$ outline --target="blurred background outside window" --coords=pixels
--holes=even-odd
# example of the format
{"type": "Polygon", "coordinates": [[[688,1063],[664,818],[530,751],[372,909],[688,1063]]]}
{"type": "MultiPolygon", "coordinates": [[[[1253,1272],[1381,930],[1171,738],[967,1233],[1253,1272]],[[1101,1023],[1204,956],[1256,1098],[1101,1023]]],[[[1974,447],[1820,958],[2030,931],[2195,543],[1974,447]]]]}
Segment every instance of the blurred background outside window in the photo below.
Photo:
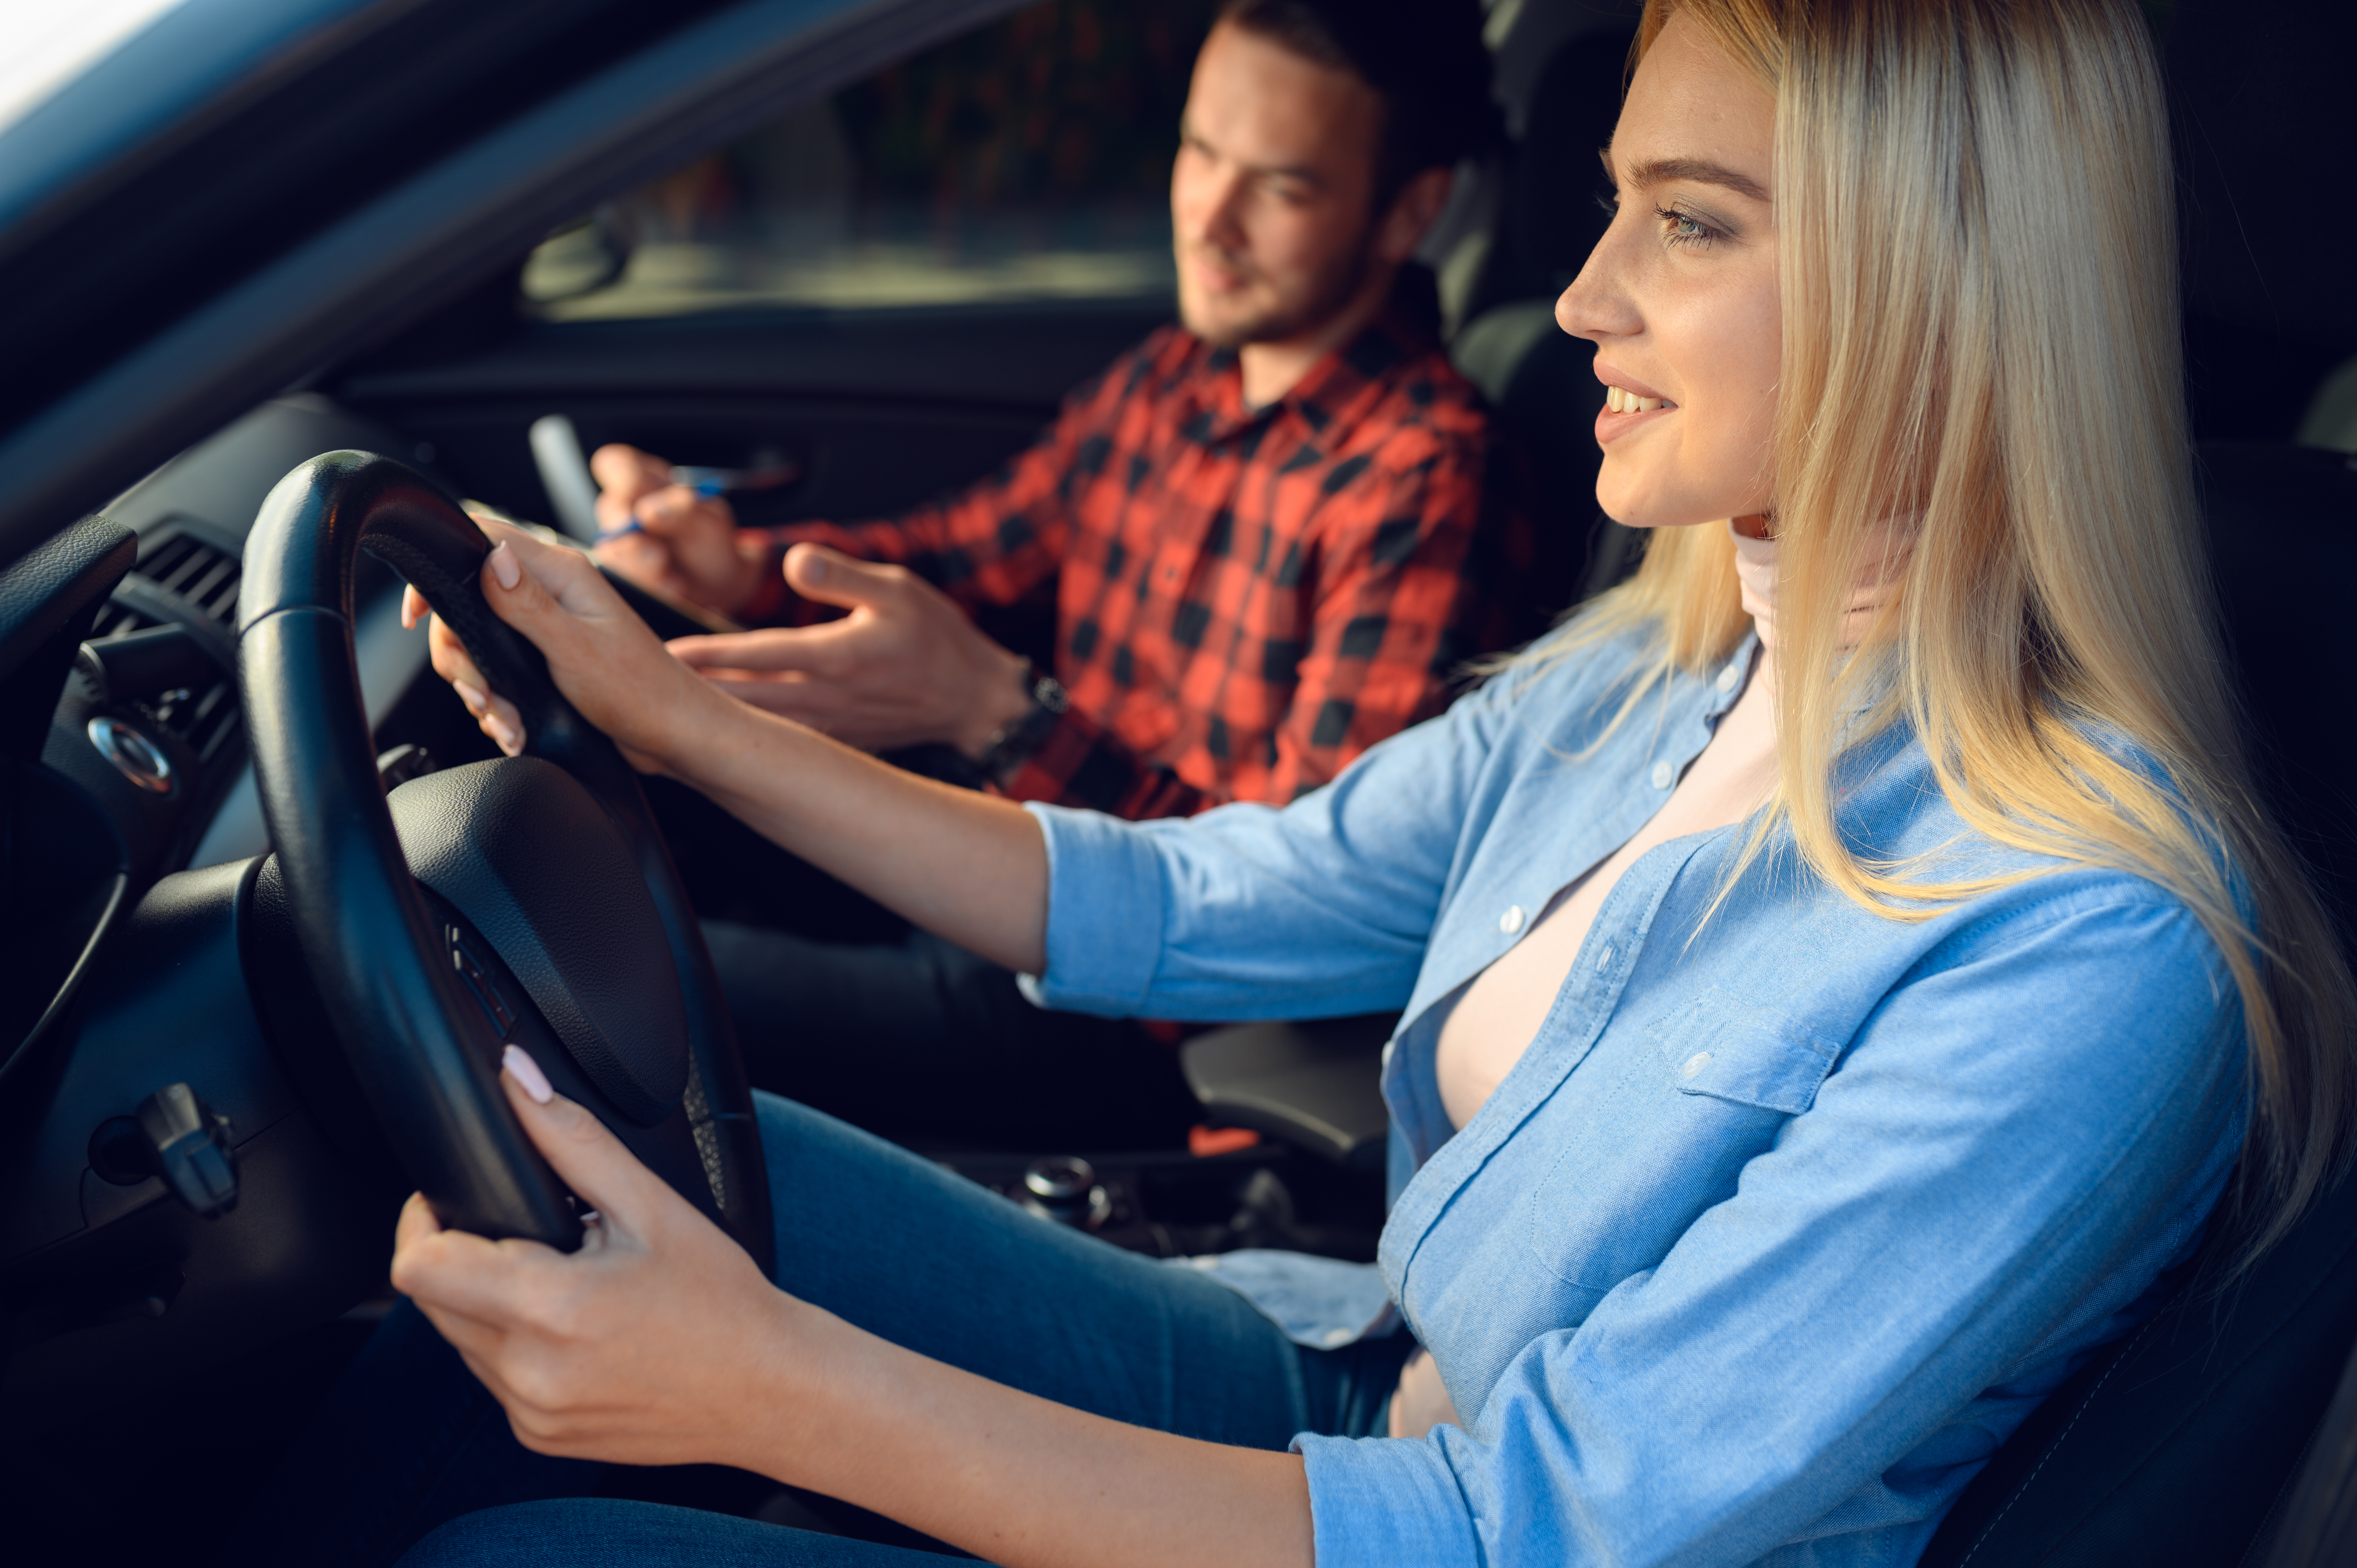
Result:
{"type": "Polygon", "coordinates": [[[1167,188],[1189,72],[1216,0],[1049,0],[892,67],[824,101],[791,112],[732,146],[611,203],[538,247],[522,274],[527,308],[548,320],[646,317],[747,306],[848,308],[970,304],[1017,299],[1168,297],[1174,286],[1167,188]]]}

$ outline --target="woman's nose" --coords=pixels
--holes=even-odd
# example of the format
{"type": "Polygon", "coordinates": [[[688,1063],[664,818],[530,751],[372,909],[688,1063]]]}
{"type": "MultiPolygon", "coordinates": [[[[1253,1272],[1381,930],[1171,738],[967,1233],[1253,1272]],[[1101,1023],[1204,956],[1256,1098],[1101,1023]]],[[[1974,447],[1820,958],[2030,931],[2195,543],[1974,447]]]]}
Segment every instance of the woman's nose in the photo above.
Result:
{"type": "Polygon", "coordinates": [[[1632,336],[1641,329],[1641,317],[1623,283],[1617,242],[1620,226],[1617,222],[1609,229],[1555,303],[1555,317],[1560,328],[1569,335],[1600,342],[1604,338],[1632,336]]]}

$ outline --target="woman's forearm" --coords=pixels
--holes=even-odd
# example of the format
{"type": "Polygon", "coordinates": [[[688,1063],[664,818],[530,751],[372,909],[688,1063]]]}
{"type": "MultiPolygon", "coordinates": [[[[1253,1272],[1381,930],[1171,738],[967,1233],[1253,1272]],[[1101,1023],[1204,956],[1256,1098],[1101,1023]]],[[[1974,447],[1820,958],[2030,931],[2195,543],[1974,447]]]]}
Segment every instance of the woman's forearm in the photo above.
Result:
{"type": "MultiPolygon", "coordinates": [[[[1044,838],[1027,812],[1007,801],[925,780],[724,694],[670,654],[585,558],[493,521],[484,526],[499,543],[485,564],[481,584],[491,608],[539,647],[560,690],[584,715],[640,760],[697,788],[766,836],[930,929],[1009,967],[1036,973],[1044,969],[1048,872],[1044,838]]],[[[519,716],[487,684],[458,639],[437,621],[432,634],[435,664],[508,751],[521,745],[519,716]]],[[[404,613],[413,618],[426,607],[412,588],[404,613]]]]}
{"type": "Polygon", "coordinates": [[[1213,1444],[1132,1426],[1036,1398],[901,1348],[805,1304],[791,1302],[786,1310],[807,1315],[786,1339],[799,1353],[770,1369],[760,1404],[770,1416],[747,1430],[744,1451],[731,1462],[873,1510],[1010,1568],[1199,1568],[1209,1562],[1243,1568],[1308,1568],[1314,1561],[1311,1512],[1304,1466],[1298,1455],[1213,1444]]]}
{"type": "Polygon", "coordinates": [[[915,776],[806,728],[725,697],[716,697],[679,744],[665,747],[662,766],[769,838],[924,928],[1011,969],[1038,974],[1045,967],[1048,873],[1044,838],[1031,815],[1010,801],[915,776]]]}

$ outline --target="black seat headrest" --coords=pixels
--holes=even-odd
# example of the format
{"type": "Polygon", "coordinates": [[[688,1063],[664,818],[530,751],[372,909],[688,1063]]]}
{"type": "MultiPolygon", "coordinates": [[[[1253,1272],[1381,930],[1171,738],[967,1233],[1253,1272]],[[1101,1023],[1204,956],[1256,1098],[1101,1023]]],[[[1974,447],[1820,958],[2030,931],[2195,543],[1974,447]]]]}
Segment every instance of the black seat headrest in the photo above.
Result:
{"type": "MultiPolygon", "coordinates": [[[[2188,306],[2247,331],[2315,346],[2329,360],[2357,352],[2357,290],[2350,287],[2350,250],[2357,242],[2357,211],[2339,193],[2320,197],[2310,151],[2333,157],[2352,145],[2351,73],[2357,66],[2357,7],[2342,0],[2179,0],[2169,23],[2165,56],[2185,211],[2188,306]]],[[[2304,397],[2305,388],[2280,391],[2304,397]]]]}
{"type": "Polygon", "coordinates": [[[1602,235],[1610,217],[1595,198],[1609,187],[1597,155],[1609,141],[1618,120],[1631,44],[1628,35],[1611,32],[1573,38],[1555,50],[1534,85],[1509,194],[1524,262],[1558,289],[1579,269],[1602,235]]]}
{"type": "Polygon", "coordinates": [[[2357,582],[2357,469],[2347,454],[2284,444],[2208,444],[2199,450],[2196,470],[2223,618],[2237,678],[2254,732],[2255,761],[2278,821],[2309,861],[2347,937],[2357,930],[2357,732],[2338,682],[2350,593],[2357,582]]]}

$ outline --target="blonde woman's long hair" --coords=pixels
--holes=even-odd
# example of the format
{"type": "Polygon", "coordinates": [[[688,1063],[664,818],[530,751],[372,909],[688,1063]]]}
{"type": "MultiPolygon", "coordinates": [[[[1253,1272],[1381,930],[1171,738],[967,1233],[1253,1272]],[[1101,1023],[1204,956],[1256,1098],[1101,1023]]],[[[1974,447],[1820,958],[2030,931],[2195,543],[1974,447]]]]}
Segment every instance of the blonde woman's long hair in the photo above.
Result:
{"type": "MultiPolygon", "coordinates": [[[[1830,774],[1846,745],[1904,719],[1921,739],[1944,797],[1974,830],[2007,845],[2145,876],[2183,900],[2216,941],[2238,989],[2248,1047],[2249,1132],[2222,1232],[2236,1272],[2278,1239],[2337,1172],[2352,1122],[2352,983],[2334,934],[2296,858],[2255,802],[2192,497],[2182,390],[2170,158],[2160,76],[2144,21],[2125,0],[1648,0],[1635,49],[1640,59],[1674,13],[1686,16],[1771,91],[1783,357],[1771,456],[1778,566],[1780,789],[1734,875],[1757,860],[1780,825],[1809,868],[1858,904],[1893,919],[1920,919],[2012,881],[1943,878],[1937,862],[1872,862],[1851,852],[1835,822],[1830,774]],[[1856,657],[1838,646],[1841,612],[1893,515],[1920,514],[1907,578],[1856,657]]],[[[1637,573],[1515,661],[1542,660],[1638,628],[1654,637],[1659,659],[1621,716],[1674,668],[1701,672],[1727,660],[1748,632],[1726,528],[1657,530],[1637,573]]]]}

